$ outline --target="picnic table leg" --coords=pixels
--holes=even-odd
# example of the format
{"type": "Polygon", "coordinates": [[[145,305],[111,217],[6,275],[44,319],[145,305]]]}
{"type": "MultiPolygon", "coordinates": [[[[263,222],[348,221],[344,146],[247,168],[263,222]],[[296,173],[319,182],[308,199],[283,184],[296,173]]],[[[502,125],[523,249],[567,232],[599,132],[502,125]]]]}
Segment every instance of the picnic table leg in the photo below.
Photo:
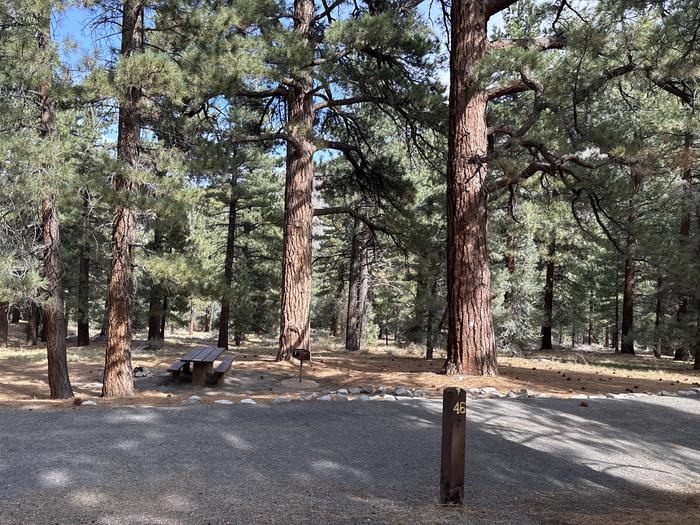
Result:
{"type": "Polygon", "coordinates": [[[193,363],[192,384],[197,385],[204,385],[206,380],[206,376],[207,372],[211,372],[213,365],[212,363],[193,363]]]}

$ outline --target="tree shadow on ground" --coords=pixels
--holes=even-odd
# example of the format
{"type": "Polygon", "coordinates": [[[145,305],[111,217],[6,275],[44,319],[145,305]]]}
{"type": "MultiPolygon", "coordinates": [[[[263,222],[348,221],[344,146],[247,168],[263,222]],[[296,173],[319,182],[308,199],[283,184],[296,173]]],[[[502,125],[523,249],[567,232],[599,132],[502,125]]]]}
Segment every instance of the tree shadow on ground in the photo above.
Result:
{"type": "Polygon", "coordinates": [[[316,402],[261,406],[199,406],[183,408],[86,409],[32,412],[4,411],[2,437],[0,521],[4,523],[51,521],[58,523],[305,523],[576,523],[581,515],[613,522],[617,513],[632,509],[640,518],[653,510],[671,509],[691,518],[698,509],[696,500],[688,500],[687,492],[698,488],[699,473],[697,400],[680,400],[680,409],[665,402],[601,400],[584,409],[572,400],[469,401],[467,433],[466,498],[465,508],[444,508],[437,504],[440,453],[440,403],[431,402],[316,402]]]}

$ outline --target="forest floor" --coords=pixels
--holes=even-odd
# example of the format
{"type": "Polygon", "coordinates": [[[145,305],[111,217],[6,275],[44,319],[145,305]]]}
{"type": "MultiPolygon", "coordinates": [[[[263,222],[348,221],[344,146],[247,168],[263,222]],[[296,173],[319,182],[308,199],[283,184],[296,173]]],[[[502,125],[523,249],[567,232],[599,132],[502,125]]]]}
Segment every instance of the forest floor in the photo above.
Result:
{"type": "MultiPolygon", "coordinates": [[[[620,355],[599,347],[566,348],[547,352],[536,351],[522,357],[499,357],[500,376],[495,378],[440,375],[442,359],[438,351],[434,360],[423,360],[423,349],[416,346],[402,348],[380,344],[372,346],[368,351],[352,354],[343,351],[341,341],[328,337],[319,337],[312,342],[312,361],[304,367],[304,379],[312,381],[314,391],[320,392],[367,385],[423,389],[432,397],[438,397],[446,386],[473,387],[494,387],[503,392],[525,389],[555,397],[570,397],[576,395],[604,395],[610,393],[655,393],[659,391],[676,392],[700,385],[700,375],[689,362],[675,362],[670,358],[657,359],[650,355],[620,355]]],[[[170,382],[166,368],[193,347],[215,345],[214,334],[196,333],[192,336],[184,333],[168,334],[164,348],[157,350],[145,349],[144,334],[137,334],[133,344],[132,365],[143,367],[153,373],[151,377],[135,378],[136,397],[117,400],[100,399],[99,405],[176,405],[193,394],[204,394],[204,404],[223,398],[235,401],[251,396],[260,404],[284,395],[299,396],[304,393],[289,380],[298,377],[298,367],[295,363],[275,363],[276,340],[254,338],[230,349],[236,360],[223,386],[202,387],[170,382]]],[[[0,349],[0,405],[34,406],[48,404],[70,407],[70,402],[48,401],[45,346],[30,347],[23,343],[24,325],[10,325],[10,347],[0,349]]],[[[69,347],[68,354],[70,374],[75,394],[84,400],[100,398],[105,343],[95,341],[88,347],[69,347]]]]}

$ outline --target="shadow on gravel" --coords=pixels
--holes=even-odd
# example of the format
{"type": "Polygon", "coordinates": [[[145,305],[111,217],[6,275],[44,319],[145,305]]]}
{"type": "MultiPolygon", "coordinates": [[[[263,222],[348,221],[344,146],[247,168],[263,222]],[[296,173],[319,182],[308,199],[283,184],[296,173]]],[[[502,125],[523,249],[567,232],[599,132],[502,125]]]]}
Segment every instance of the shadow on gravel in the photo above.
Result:
{"type": "Polygon", "coordinates": [[[650,511],[672,511],[691,520],[698,511],[697,500],[682,494],[698,486],[700,418],[693,414],[698,401],[684,400],[679,408],[656,402],[592,400],[586,409],[574,400],[471,401],[467,434],[466,503],[464,509],[446,509],[437,505],[440,451],[440,404],[421,402],[314,402],[259,406],[198,406],[182,408],[87,409],[37,412],[4,411],[0,435],[3,451],[0,461],[0,523],[11,523],[131,523],[577,523],[582,519],[604,523],[627,511],[647,523],[650,511]]]}

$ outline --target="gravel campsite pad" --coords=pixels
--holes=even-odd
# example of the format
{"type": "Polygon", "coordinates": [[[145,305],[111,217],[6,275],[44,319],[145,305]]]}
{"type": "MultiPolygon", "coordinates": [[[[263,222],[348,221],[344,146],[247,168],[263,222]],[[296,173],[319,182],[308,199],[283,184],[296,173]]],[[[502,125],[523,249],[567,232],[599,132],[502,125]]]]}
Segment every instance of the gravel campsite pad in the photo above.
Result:
{"type": "Polygon", "coordinates": [[[319,401],[267,405],[221,404],[168,407],[77,407],[72,410],[1,410],[0,523],[120,523],[176,524],[181,523],[494,523],[689,523],[700,513],[697,491],[700,484],[700,397],[651,397],[634,399],[590,399],[586,408],[574,399],[481,399],[468,401],[466,499],[464,509],[438,506],[441,403],[416,399],[369,403],[326,403],[319,401]]]}

